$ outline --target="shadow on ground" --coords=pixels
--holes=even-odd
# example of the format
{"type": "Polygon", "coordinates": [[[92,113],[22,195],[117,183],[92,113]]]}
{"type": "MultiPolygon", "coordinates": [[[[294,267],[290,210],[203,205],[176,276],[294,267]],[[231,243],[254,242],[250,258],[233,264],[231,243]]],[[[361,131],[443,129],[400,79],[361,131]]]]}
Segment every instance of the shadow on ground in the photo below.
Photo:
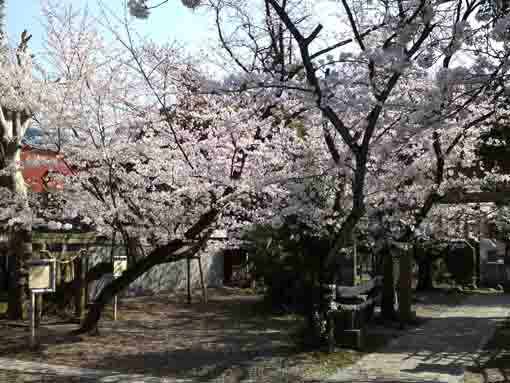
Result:
{"type": "MultiPolygon", "coordinates": [[[[302,382],[298,369],[288,360],[299,351],[295,344],[295,331],[300,322],[293,318],[274,318],[261,308],[260,297],[254,296],[241,297],[225,295],[212,298],[208,305],[198,302],[189,305],[173,296],[156,296],[124,299],[121,303],[119,313],[121,321],[103,321],[100,326],[101,337],[69,337],[57,326],[47,331],[54,331],[41,339],[47,348],[46,354],[29,355],[28,359],[77,367],[116,371],[123,374],[138,374],[181,379],[185,381],[206,381],[237,382],[249,379],[256,382],[302,382]]],[[[477,356],[468,340],[482,328],[494,322],[501,322],[503,317],[481,318],[463,316],[438,318],[445,306],[440,303],[434,307],[424,324],[400,333],[405,335],[385,347],[385,353],[402,354],[419,361],[413,368],[403,368],[401,382],[418,382],[427,383],[438,382],[433,379],[428,380],[428,374],[452,373],[456,375],[468,364],[473,363],[477,356]],[[406,374],[423,374],[424,379],[406,378],[406,374]],[[429,328],[448,329],[448,334],[441,332],[430,333],[429,328]]],[[[396,381],[380,376],[375,380],[360,376],[354,383],[396,381]]],[[[15,351],[0,346],[0,355],[9,357],[15,351]]],[[[498,300],[486,297],[487,307],[496,307],[498,300]]],[[[112,376],[108,382],[128,382],[112,376]]],[[[16,336],[12,333],[12,342],[16,343],[16,336]]],[[[73,380],[53,380],[59,383],[73,380]]]]}
{"type": "MultiPolygon", "coordinates": [[[[174,349],[162,351],[106,356],[89,367],[111,369],[129,365],[129,372],[146,373],[162,376],[189,377],[215,380],[229,374],[238,375],[242,378],[265,375],[257,361],[272,360],[269,368],[276,369],[282,377],[289,377],[293,375],[292,367],[284,363],[285,358],[296,351],[280,331],[270,335],[259,336],[255,331],[251,332],[250,327],[246,325],[240,332],[230,331],[227,327],[216,333],[209,329],[208,335],[213,337],[201,342],[198,338],[194,343],[198,345],[192,348],[174,349]]],[[[412,341],[406,342],[404,338],[384,349],[386,353],[407,354],[407,358],[418,360],[418,364],[413,368],[400,370],[404,374],[424,374],[425,378],[428,374],[448,374],[456,376],[461,375],[465,367],[475,362],[477,355],[470,342],[466,342],[483,326],[488,326],[493,321],[499,322],[502,318],[492,318],[484,319],[465,317],[430,319],[427,324],[440,320],[442,328],[449,328],[448,338],[439,333],[431,333],[421,328],[412,329],[412,341]]],[[[414,379],[410,378],[410,382],[414,381],[427,382],[426,378],[414,379]]],[[[390,382],[380,376],[381,382],[390,382]]],[[[183,329],[183,333],[189,332],[183,329]]]]}
{"type": "Polygon", "coordinates": [[[469,368],[466,379],[466,383],[510,383],[510,320],[508,320],[497,329],[496,333],[486,346],[480,358],[475,365],[469,368]]]}

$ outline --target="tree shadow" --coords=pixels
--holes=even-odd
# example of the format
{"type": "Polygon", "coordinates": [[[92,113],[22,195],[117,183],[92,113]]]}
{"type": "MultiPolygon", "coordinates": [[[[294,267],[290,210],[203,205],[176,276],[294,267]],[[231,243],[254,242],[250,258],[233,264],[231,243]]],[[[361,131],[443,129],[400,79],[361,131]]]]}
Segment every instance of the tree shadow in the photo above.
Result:
{"type": "MultiPolygon", "coordinates": [[[[117,370],[120,368],[131,373],[143,373],[158,376],[163,376],[210,381],[217,379],[224,379],[226,375],[232,374],[241,380],[266,374],[258,362],[267,361],[273,370],[277,370],[283,380],[292,378],[301,381],[299,377],[293,375],[291,369],[286,373],[287,366],[279,363],[299,350],[290,343],[287,334],[280,332],[265,334],[249,331],[250,327],[243,327],[243,331],[237,332],[226,329],[215,333],[213,338],[200,342],[200,335],[190,348],[179,349],[170,347],[166,350],[131,354],[127,353],[107,356],[86,367],[117,370]]],[[[460,377],[466,367],[475,363],[478,357],[477,346],[473,342],[474,336],[479,343],[478,330],[501,318],[482,318],[457,317],[447,318],[431,319],[425,327],[417,328],[397,339],[382,350],[386,354],[406,354],[400,369],[399,382],[427,382],[428,377],[442,374],[460,377]],[[439,325],[444,329],[448,329],[448,333],[430,333],[429,328],[430,322],[436,322],[432,327],[439,325]]],[[[395,378],[381,376],[369,381],[378,382],[392,382],[395,378]]],[[[431,377],[429,382],[438,382],[431,377]]],[[[364,381],[362,376],[358,382],[364,381]]]]}
{"type": "Polygon", "coordinates": [[[73,374],[50,371],[35,371],[37,370],[25,371],[0,370],[0,381],[12,383],[138,383],[142,382],[147,383],[163,383],[164,381],[156,377],[136,376],[112,373],[113,374],[94,374],[90,373],[78,374],[73,374]]]}
{"type": "MultiPolygon", "coordinates": [[[[77,346],[83,358],[77,361],[77,365],[88,368],[117,371],[110,382],[122,382],[115,377],[124,374],[139,374],[180,379],[184,381],[213,381],[236,382],[245,380],[272,382],[299,382],[303,381],[284,360],[300,351],[295,345],[295,339],[292,329],[297,323],[291,320],[268,320],[266,312],[262,313],[259,298],[238,299],[229,296],[217,298],[213,297],[207,305],[200,302],[189,305],[172,297],[158,296],[134,300],[126,299],[120,306],[119,313],[129,319],[116,321],[102,321],[100,325],[102,337],[93,338],[85,337],[77,346]],[[113,341],[119,341],[118,345],[108,348],[113,341]],[[123,349],[122,344],[129,345],[123,349]]],[[[400,333],[399,337],[383,348],[385,354],[405,354],[397,382],[438,382],[429,376],[449,373],[456,376],[466,367],[475,363],[479,356],[477,345],[473,345],[473,337],[479,341],[480,330],[501,321],[503,317],[480,318],[464,316],[429,319],[423,324],[404,331],[392,331],[393,335],[400,333]]],[[[370,379],[361,376],[337,382],[395,382],[395,377],[376,376],[370,379]]],[[[51,339],[52,344],[79,342],[80,337],[51,339]]],[[[487,304],[497,303],[490,298],[487,304]]]]}
{"type": "Polygon", "coordinates": [[[62,326],[42,327],[38,328],[36,332],[37,341],[41,345],[36,350],[32,350],[29,346],[30,342],[30,336],[29,327],[23,326],[15,326],[17,327],[8,326],[0,329],[0,333],[2,341],[0,347],[0,357],[15,357],[18,353],[30,354],[36,359],[43,350],[49,346],[56,345],[67,345],[74,344],[84,341],[81,337],[72,335],[66,330],[70,327],[65,325],[65,330],[62,330],[62,326]]]}
{"type": "Polygon", "coordinates": [[[478,359],[476,364],[468,368],[469,372],[481,375],[484,383],[494,382],[505,383],[510,383],[510,320],[507,320],[503,325],[499,327],[496,333],[484,349],[480,358],[478,359]]]}
{"type": "Polygon", "coordinates": [[[229,351],[206,350],[199,347],[190,349],[165,352],[149,352],[142,355],[134,354],[123,355],[104,360],[93,368],[111,369],[129,365],[129,373],[142,373],[160,377],[206,382],[222,380],[235,382],[245,380],[257,381],[257,378],[266,380],[270,377],[279,376],[283,378],[293,377],[292,381],[304,381],[283,368],[275,361],[272,366],[262,367],[258,366],[257,362],[270,358],[277,359],[286,357],[293,351],[284,347],[273,347],[269,352],[263,350],[259,351],[229,351]]]}

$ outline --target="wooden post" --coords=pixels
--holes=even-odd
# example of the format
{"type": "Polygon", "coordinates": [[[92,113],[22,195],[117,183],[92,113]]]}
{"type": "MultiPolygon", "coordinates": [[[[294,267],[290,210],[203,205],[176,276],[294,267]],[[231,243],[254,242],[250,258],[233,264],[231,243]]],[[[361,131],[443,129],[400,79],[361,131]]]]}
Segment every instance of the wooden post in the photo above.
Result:
{"type": "Polygon", "coordinates": [[[37,294],[35,298],[36,299],[35,304],[35,324],[36,328],[40,328],[41,323],[42,319],[43,301],[43,294],[37,294]]]}
{"type": "MultiPolygon", "coordinates": [[[[40,328],[41,320],[42,322],[43,301],[43,294],[37,294],[35,297],[35,326],[36,328],[40,328]]],[[[40,252],[32,254],[33,259],[41,259],[41,252],[40,252]]],[[[42,249],[46,251],[46,246],[44,243],[42,249]]]]}
{"type": "Polygon", "coordinates": [[[113,320],[116,321],[117,319],[117,295],[115,295],[114,298],[113,316],[113,320]]]}
{"type": "Polygon", "coordinates": [[[77,257],[76,266],[77,270],[76,271],[75,277],[77,280],[77,286],[75,308],[75,314],[77,318],[81,321],[84,317],[86,304],[85,288],[86,282],[85,280],[86,276],[86,270],[82,253],[81,252],[78,258],[77,257]]]}
{"type": "Polygon", "coordinates": [[[36,302],[36,297],[35,293],[31,290],[31,308],[30,312],[31,316],[30,325],[31,331],[30,342],[30,346],[31,348],[35,348],[37,344],[36,339],[36,335],[35,331],[36,325],[35,327],[36,310],[35,306],[36,302]]]}
{"type": "MultiPolygon", "coordinates": [[[[84,283],[85,283],[84,289],[85,297],[85,306],[83,307],[88,307],[89,301],[89,287],[85,277],[84,279],[84,283]]],[[[85,259],[85,271],[84,275],[86,276],[89,270],[89,255],[90,255],[87,251],[87,255],[85,259]]]]}
{"type": "Polygon", "coordinates": [[[187,303],[190,304],[191,304],[191,276],[190,263],[191,261],[189,256],[186,258],[187,262],[187,303]]]}
{"type": "Polygon", "coordinates": [[[335,332],[334,319],[334,315],[333,311],[329,311],[331,312],[328,312],[328,326],[329,330],[328,339],[328,349],[329,353],[333,353],[334,352],[335,342],[335,332]]]}
{"type": "Polygon", "coordinates": [[[197,259],[198,259],[199,271],[200,275],[200,279],[203,297],[203,302],[206,303],[207,303],[208,299],[207,294],[207,289],[205,285],[201,260],[201,256],[199,255],[197,259]]]}
{"type": "Polygon", "coordinates": [[[80,297],[81,283],[81,271],[82,267],[79,263],[79,257],[70,262],[70,266],[76,271],[74,273],[73,284],[77,284],[74,290],[74,311],[76,319],[80,319],[82,315],[82,310],[80,297]]]}

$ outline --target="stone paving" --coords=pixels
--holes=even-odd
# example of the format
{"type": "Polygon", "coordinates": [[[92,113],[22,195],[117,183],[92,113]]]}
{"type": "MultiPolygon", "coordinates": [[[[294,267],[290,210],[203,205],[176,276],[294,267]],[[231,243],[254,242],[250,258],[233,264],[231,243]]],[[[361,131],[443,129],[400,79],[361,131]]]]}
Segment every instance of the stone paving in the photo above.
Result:
{"type": "Polygon", "coordinates": [[[136,374],[123,374],[118,372],[112,371],[78,368],[17,360],[6,358],[0,358],[0,382],[4,383],[23,383],[27,382],[42,383],[65,383],[69,382],[78,383],[191,383],[192,379],[171,379],[154,377],[136,374]]]}
{"type": "Polygon", "coordinates": [[[458,306],[447,309],[436,318],[429,320],[422,326],[412,330],[403,336],[396,339],[378,352],[367,355],[350,367],[339,371],[329,378],[327,382],[372,383],[414,382],[427,383],[454,383],[462,381],[465,369],[476,361],[481,354],[481,348],[490,338],[499,323],[510,314],[510,295],[481,295],[469,297],[458,306]]]}

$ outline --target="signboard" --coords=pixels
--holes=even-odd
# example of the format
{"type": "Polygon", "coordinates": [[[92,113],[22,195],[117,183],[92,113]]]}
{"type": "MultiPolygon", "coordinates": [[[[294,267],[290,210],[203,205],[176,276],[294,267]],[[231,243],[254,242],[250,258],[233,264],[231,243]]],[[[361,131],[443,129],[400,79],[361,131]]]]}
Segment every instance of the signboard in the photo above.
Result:
{"type": "Polygon", "coordinates": [[[34,293],[55,292],[56,288],[56,261],[53,259],[44,259],[40,260],[33,260],[28,263],[29,267],[29,289],[34,293]]]}
{"type": "MultiPolygon", "coordinates": [[[[114,256],[113,259],[113,277],[116,278],[120,277],[125,270],[127,270],[127,256],[114,256]]],[[[114,321],[116,321],[117,317],[117,297],[115,294],[114,299],[114,321]]]]}
{"type": "Polygon", "coordinates": [[[114,278],[120,277],[125,270],[127,270],[127,256],[114,256],[113,267],[113,274],[114,278]]]}

